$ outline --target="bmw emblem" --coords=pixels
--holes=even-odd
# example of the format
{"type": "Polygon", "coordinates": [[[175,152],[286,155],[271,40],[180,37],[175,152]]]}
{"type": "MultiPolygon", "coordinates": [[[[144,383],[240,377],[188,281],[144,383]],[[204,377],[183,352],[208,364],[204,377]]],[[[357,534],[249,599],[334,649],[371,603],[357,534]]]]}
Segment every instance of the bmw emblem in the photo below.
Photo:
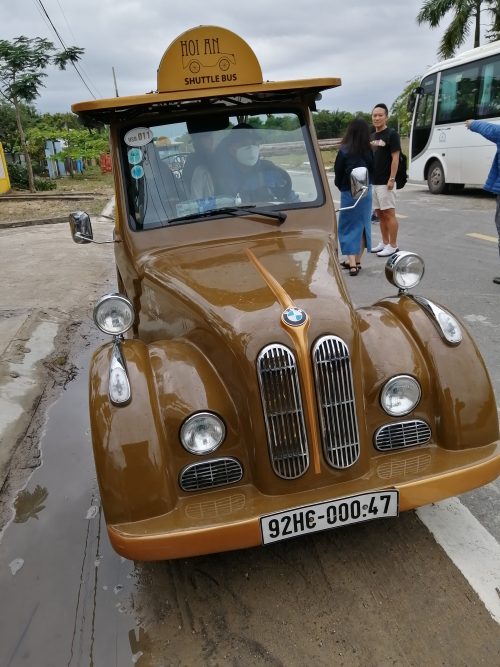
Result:
{"type": "Polygon", "coordinates": [[[293,326],[301,326],[306,322],[307,318],[307,314],[302,309],[294,307],[289,307],[283,312],[282,317],[283,321],[287,324],[293,326]]]}

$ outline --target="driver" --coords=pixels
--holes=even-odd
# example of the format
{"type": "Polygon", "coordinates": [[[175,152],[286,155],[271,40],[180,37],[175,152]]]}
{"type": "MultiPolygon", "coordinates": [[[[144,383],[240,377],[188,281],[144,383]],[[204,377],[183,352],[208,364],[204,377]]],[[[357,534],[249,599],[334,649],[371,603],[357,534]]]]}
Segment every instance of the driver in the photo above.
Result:
{"type": "Polygon", "coordinates": [[[247,123],[239,123],[231,131],[219,148],[219,158],[218,162],[223,168],[221,175],[221,189],[224,193],[241,200],[242,203],[298,202],[299,198],[292,188],[292,183],[288,172],[260,156],[260,143],[258,131],[247,123]]]}

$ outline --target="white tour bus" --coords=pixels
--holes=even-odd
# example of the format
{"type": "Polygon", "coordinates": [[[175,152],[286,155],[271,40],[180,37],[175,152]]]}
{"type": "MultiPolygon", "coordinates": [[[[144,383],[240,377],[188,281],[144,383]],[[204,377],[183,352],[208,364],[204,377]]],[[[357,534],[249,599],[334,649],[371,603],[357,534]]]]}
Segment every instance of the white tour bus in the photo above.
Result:
{"type": "Polygon", "coordinates": [[[491,122],[500,123],[500,40],[492,43],[467,51],[455,57],[441,62],[429,69],[413,96],[411,103],[414,107],[410,145],[410,161],[409,178],[414,181],[427,182],[430,192],[436,195],[454,189],[463,188],[465,184],[482,186],[486,179],[495,151],[495,145],[477,134],[466,129],[465,119],[486,119],[491,122]]]}

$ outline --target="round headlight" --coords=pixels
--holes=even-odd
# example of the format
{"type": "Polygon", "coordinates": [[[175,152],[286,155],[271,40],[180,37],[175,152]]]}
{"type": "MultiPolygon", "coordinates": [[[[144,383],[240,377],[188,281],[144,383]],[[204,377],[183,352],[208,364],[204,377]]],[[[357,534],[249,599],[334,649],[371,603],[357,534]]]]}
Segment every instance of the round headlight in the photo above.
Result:
{"type": "Polygon", "coordinates": [[[414,253],[406,251],[401,251],[395,253],[386,261],[385,271],[386,277],[389,282],[400,289],[405,290],[412,288],[419,284],[423,276],[425,268],[424,262],[420,256],[414,253]]]}
{"type": "Polygon", "coordinates": [[[110,294],[102,297],[95,306],[93,315],[96,326],[105,333],[112,335],[121,335],[130,329],[134,320],[134,310],[132,304],[127,297],[119,294],[110,294]]]}
{"type": "Polygon", "coordinates": [[[214,414],[206,412],[191,415],[183,424],[180,431],[180,439],[183,446],[186,450],[194,454],[202,455],[212,452],[218,448],[225,438],[225,428],[224,424],[220,418],[214,414]]]}
{"type": "Polygon", "coordinates": [[[419,402],[421,395],[420,385],[413,377],[405,375],[400,375],[392,378],[385,384],[381,392],[380,400],[382,408],[390,415],[398,417],[407,414],[413,410],[419,402]]]}

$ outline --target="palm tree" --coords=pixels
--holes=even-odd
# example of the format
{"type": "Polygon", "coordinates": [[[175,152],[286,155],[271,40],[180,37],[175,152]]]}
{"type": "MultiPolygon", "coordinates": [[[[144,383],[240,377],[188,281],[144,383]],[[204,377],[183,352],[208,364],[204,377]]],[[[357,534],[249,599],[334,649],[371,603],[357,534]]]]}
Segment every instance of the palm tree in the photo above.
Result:
{"type": "Polygon", "coordinates": [[[491,5],[490,9],[493,14],[493,18],[492,23],[486,36],[490,42],[495,41],[500,39],[500,0],[491,0],[490,5],[491,5]]]}
{"type": "Polygon", "coordinates": [[[480,17],[482,9],[490,12],[492,16],[490,37],[496,38],[498,27],[500,23],[500,0],[426,0],[417,16],[418,24],[428,23],[432,28],[437,27],[449,12],[453,12],[452,19],[442,38],[438,51],[438,55],[443,58],[449,58],[453,56],[458,48],[464,43],[469,34],[472,24],[474,28],[474,47],[480,46],[480,17]]]}

